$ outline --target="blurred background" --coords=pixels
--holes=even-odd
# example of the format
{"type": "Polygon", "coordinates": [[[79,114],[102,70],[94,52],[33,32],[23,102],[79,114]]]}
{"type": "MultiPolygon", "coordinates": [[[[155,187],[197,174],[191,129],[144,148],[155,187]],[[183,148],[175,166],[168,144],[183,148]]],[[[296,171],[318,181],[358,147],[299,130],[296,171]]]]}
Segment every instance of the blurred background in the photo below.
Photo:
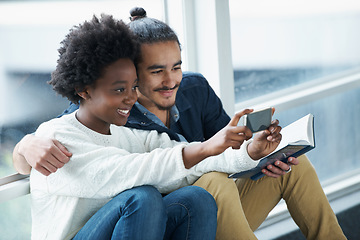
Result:
{"type": "MultiPolygon", "coordinates": [[[[56,65],[60,43],[71,27],[91,18],[93,14],[107,13],[128,22],[130,8],[137,6],[144,7],[148,16],[166,21],[178,34],[182,44],[183,70],[198,71],[205,76],[222,100],[229,115],[246,107],[276,106],[275,118],[284,126],[309,113],[315,115],[316,148],[307,154],[314,165],[322,183],[326,185],[355,176],[360,170],[360,126],[357,121],[360,117],[360,2],[355,0],[297,0],[293,1],[279,0],[268,1],[262,0],[201,0],[197,1],[185,0],[125,0],[39,1],[24,0],[10,1],[0,0],[0,178],[15,173],[11,157],[14,146],[24,135],[34,132],[39,124],[57,116],[69,105],[68,101],[55,94],[47,83],[56,65]]],[[[29,195],[9,201],[0,203],[0,239],[29,239],[31,224],[29,195]]],[[[352,201],[341,203],[349,208],[360,203],[352,201]]]]}

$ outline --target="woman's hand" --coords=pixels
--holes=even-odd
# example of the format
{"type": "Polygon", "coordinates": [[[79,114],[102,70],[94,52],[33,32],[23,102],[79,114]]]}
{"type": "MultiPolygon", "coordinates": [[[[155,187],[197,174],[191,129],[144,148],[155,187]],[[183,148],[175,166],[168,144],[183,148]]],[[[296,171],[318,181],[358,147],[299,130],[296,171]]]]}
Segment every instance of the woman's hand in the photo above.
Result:
{"type": "Polygon", "coordinates": [[[242,126],[237,126],[240,119],[243,115],[250,113],[254,110],[251,109],[246,109],[234,115],[229,124],[222,129],[212,137],[206,141],[201,143],[196,144],[192,144],[185,147],[183,151],[183,159],[185,167],[189,169],[190,168],[203,160],[208,157],[213,156],[220,154],[230,147],[234,149],[239,149],[242,143],[252,137],[252,133],[248,127],[242,126]]]}
{"type": "Polygon", "coordinates": [[[238,123],[241,117],[252,112],[252,109],[245,109],[240,112],[236,113],[227,126],[222,129],[212,137],[203,143],[207,150],[210,155],[217,155],[223,152],[228,148],[231,147],[234,149],[239,149],[243,142],[251,138],[252,137],[252,133],[248,127],[244,126],[238,126],[238,123]]]}

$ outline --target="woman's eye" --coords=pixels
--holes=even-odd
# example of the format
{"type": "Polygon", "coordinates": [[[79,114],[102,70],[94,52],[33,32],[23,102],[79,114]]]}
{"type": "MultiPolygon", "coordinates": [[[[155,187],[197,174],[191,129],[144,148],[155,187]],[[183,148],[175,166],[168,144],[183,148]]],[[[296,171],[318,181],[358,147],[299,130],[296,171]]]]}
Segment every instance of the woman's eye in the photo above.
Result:
{"type": "Polygon", "coordinates": [[[139,86],[137,85],[132,88],[134,91],[139,87],[139,86]]]}
{"type": "Polygon", "coordinates": [[[115,91],[119,92],[124,92],[125,90],[125,88],[120,88],[115,91]]]}

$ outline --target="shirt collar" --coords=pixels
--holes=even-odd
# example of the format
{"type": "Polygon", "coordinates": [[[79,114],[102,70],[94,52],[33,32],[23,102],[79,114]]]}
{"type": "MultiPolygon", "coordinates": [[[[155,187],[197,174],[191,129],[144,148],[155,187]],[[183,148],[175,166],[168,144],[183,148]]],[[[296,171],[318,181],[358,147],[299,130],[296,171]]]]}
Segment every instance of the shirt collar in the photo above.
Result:
{"type": "MultiPolygon", "coordinates": [[[[150,112],[150,111],[140,104],[141,103],[136,102],[135,105],[142,114],[155,123],[161,126],[166,127],[162,121],[154,114],[150,112]]],[[[178,121],[180,116],[179,115],[179,111],[175,104],[174,106],[171,107],[170,112],[170,124],[174,123],[178,121]]]]}

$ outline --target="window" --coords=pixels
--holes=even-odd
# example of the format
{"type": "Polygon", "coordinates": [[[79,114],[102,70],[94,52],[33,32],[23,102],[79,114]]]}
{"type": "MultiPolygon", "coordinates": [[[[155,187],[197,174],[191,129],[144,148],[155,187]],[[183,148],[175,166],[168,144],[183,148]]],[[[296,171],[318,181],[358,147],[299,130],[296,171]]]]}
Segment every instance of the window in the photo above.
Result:
{"type": "Polygon", "coordinates": [[[98,16],[102,13],[110,14],[127,22],[129,21],[129,10],[133,7],[142,5],[149,15],[156,18],[163,19],[163,10],[162,1],[158,0],[149,2],[144,0],[134,1],[127,0],[117,1],[109,0],[107,1],[0,1],[0,8],[0,117],[0,178],[16,172],[12,165],[12,150],[16,143],[26,134],[34,132],[39,124],[60,114],[68,105],[68,101],[55,93],[46,82],[50,79],[51,72],[55,69],[60,43],[71,27],[91,18],[94,13],[98,16]]]}
{"type": "Polygon", "coordinates": [[[30,195],[26,195],[0,204],[0,229],[3,239],[30,239],[31,225],[30,195]]]}
{"type": "Polygon", "coordinates": [[[328,1],[319,0],[315,1],[287,1],[283,0],[267,1],[255,0],[257,1],[230,1],[232,45],[236,98],[237,102],[262,95],[307,81],[311,81],[327,75],[360,66],[360,47],[358,43],[360,39],[360,34],[357,30],[360,26],[360,4],[350,0],[345,2],[336,0],[328,1]]]}
{"type": "Polygon", "coordinates": [[[310,96],[288,103],[286,107],[282,107],[274,114],[284,126],[310,112],[315,114],[316,148],[307,154],[314,165],[321,180],[325,180],[359,167],[358,158],[360,152],[357,147],[360,139],[354,133],[358,132],[356,120],[359,116],[359,79],[358,75],[360,67],[360,35],[357,30],[360,26],[360,3],[351,0],[343,1],[334,0],[330,1],[319,0],[315,1],[288,1],[284,0],[266,1],[238,1],[230,0],[231,34],[235,92],[235,101],[238,107],[248,107],[248,104],[270,104],[284,96],[290,97],[300,91],[310,92],[317,88],[323,89],[323,93],[310,96]],[[343,88],[348,77],[355,78],[350,87],[343,88]],[[326,90],[329,84],[344,81],[337,87],[326,90]]]}
{"type": "MultiPolygon", "coordinates": [[[[163,19],[163,6],[161,0],[152,1],[140,0],[109,0],[107,1],[0,1],[0,111],[0,179],[15,172],[12,163],[12,152],[15,145],[25,134],[34,132],[39,124],[57,116],[68,106],[68,101],[55,93],[46,82],[50,79],[51,72],[55,69],[60,43],[71,27],[91,18],[93,14],[99,15],[103,13],[110,14],[127,22],[129,21],[129,11],[132,7],[139,6],[144,7],[148,14],[156,18],[163,19]]],[[[31,224],[30,207],[30,194],[13,200],[0,203],[0,231],[3,239],[30,239],[31,224]]]]}

